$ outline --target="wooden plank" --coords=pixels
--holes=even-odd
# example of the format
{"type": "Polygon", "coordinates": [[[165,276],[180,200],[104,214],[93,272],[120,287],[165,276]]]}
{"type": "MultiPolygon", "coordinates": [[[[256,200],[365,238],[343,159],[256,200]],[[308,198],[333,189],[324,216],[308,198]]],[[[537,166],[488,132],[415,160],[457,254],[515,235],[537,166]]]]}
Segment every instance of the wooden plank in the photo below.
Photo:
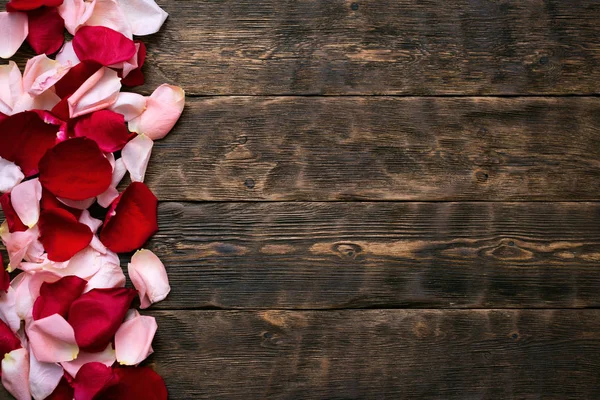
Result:
{"type": "Polygon", "coordinates": [[[142,89],[146,92],[165,82],[181,85],[192,95],[237,94],[396,94],[427,95],[450,94],[591,94],[600,92],[600,25],[600,3],[589,0],[513,0],[501,1],[477,0],[301,0],[157,0],[171,16],[159,34],[143,38],[149,47],[146,71],[149,83],[142,89]]]}
{"type": "Polygon", "coordinates": [[[445,311],[435,310],[369,310],[365,311],[304,312],[265,311],[261,312],[184,311],[156,312],[159,328],[154,347],[156,368],[164,377],[170,392],[170,399],[397,399],[600,399],[598,376],[600,354],[600,310],[518,310],[445,311]]]}
{"type": "Polygon", "coordinates": [[[419,201],[492,200],[598,200],[600,181],[600,98],[414,98],[364,97],[311,98],[299,97],[218,97],[202,99],[188,99],[187,108],[180,123],[166,139],[157,142],[146,180],[161,200],[297,200],[318,201],[341,200],[415,200],[419,201]]]}
{"type": "Polygon", "coordinates": [[[159,208],[159,232],[147,246],[158,254],[167,266],[172,287],[172,294],[158,308],[299,309],[427,307],[474,308],[531,308],[600,307],[600,203],[276,203],[162,203],[159,208]]]}

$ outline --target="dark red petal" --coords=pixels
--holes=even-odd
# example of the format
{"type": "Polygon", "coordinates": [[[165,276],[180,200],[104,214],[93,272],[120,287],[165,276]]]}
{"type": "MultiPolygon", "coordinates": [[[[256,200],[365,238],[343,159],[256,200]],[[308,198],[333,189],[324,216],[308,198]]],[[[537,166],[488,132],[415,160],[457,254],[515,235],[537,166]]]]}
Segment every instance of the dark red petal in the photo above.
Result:
{"type": "Polygon", "coordinates": [[[89,245],[93,237],[93,233],[87,225],[78,222],[72,214],[65,210],[57,209],[45,210],[41,212],[39,221],[40,237],[39,239],[48,254],[48,258],[52,261],[59,262],[69,261],[76,253],[82,250],[89,245]]]}
{"type": "Polygon", "coordinates": [[[89,352],[98,352],[104,350],[108,344],[112,341],[116,332],[122,323],[133,299],[137,296],[137,292],[133,289],[121,288],[115,288],[111,289],[94,289],[82,295],[76,300],[72,304],[69,311],[68,321],[74,329],[76,341],[80,348],[89,352]]]}
{"type": "Polygon", "coordinates": [[[67,320],[69,309],[72,303],[82,294],[84,289],[87,284],[87,281],[76,276],[66,276],[53,283],[44,282],[40,288],[40,294],[34,304],[33,311],[33,316],[34,320],[45,318],[54,314],[58,314],[67,320]]]}
{"type": "Polygon", "coordinates": [[[44,400],[73,400],[74,396],[74,391],[68,382],[66,378],[63,377],[59,383],[59,384],[52,394],[44,400]]]}
{"type": "Polygon", "coordinates": [[[0,157],[13,162],[19,166],[26,177],[29,177],[38,173],[38,164],[45,153],[57,143],[59,134],[62,128],[52,124],[45,122],[43,116],[33,111],[27,111],[8,117],[0,123],[0,157]]]}
{"type": "Polygon", "coordinates": [[[145,78],[143,73],[142,68],[145,62],[146,56],[146,47],[144,43],[138,40],[133,43],[139,43],[140,45],[137,56],[138,68],[132,71],[122,80],[122,84],[129,87],[133,87],[143,85],[145,82],[145,78]]]}
{"type": "Polygon", "coordinates": [[[11,0],[6,7],[7,11],[11,12],[18,11],[27,11],[36,9],[44,6],[51,7],[57,7],[63,4],[63,0],[11,0]]]}
{"type": "Polygon", "coordinates": [[[112,177],[112,167],[95,142],[86,138],[73,138],[60,143],[46,153],[39,163],[40,183],[57,197],[75,200],[83,200],[94,197],[104,192],[110,185],[112,177]]]}
{"type": "Polygon", "coordinates": [[[133,399],[156,400],[166,400],[168,396],[167,389],[163,380],[155,371],[148,367],[139,367],[135,368],[129,367],[115,367],[114,371],[119,378],[119,383],[105,391],[102,395],[102,400],[128,400],[133,399]]]}
{"type": "Polygon", "coordinates": [[[0,112],[0,123],[4,120],[8,118],[8,116],[0,112]]]}
{"type": "Polygon", "coordinates": [[[0,272],[0,290],[6,292],[4,293],[8,292],[8,289],[10,285],[10,276],[7,270],[5,269],[2,255],[0,252],[0,268],[2,268],[2,272],[0,272]]]}
{"type": "Polygon", "coordinates": [[[158,231],[157,216],[157,207],[158,203],[157,199],[144,183],[134,182],[126,189],[120,197],[115,200],[114,212],[109,211],[106,218],[104,227],[101,232],[100,238],[104,245],[114,252],[120,253],[133,251],[139,249],[152,235],[158,231]]]}
{"type": "Polygon", "coordinates": [[[128,130],[123,115],[109,110],[101,110],[81,117],[75,124],[74,131],[76,137],[86,137],[93,140],[97,143],[101,150],[107,153],[111,153],[122,149],[132,136],[128,130]]]}
{"type": "Polygon", "coordinates": [[[11,201],[11,197],[10,193],[6,193],[0,197],[0,204],[2,208],[4,215],[6,221],[10,232],[26,231],[29,228],[23,224],[19,217],[16,213],[12,205],[11,201]]]}
{"type": "Polygon", "coordinates": [[[103,396],[99,396],[102,392],[114,385],[118,384],[119,378],[113,371],[111,367],[108,367],[101,363],[97,362],[91,362],[83,365],[78,372],[73,382],[74,394],[74,400],[90,400],[103,398],[103,396]]]}
{"type": "Polygon", "coordinates": [[[115,64],[131,59],[136,53],[136,48],[133,41],[120,33],[109,28],[98,26],[84,26],[77,31],[73,40],[73,48],[78,58],[82,61],[93,61],[105,66],[109,66],[115,64]]]}
{"type": "Polygon", "coordinates": [[[2,320],[0,320],[0,356],[4,357],[5,354],[22,347],[20,340],[2,320]]]}
{"type": "Polygon", "coordinates": [[[70,71],[55,84],[56,93],[62,100],[74,93],[86,81],[101,68],[100,64],[93,62],[81,62],[69,70],[70,71]]]}
{"type": "Polygon", "coordinates": [[[61,202],[50,192],[42,187],[42,196],[41,200],[40,205],[41,210],[46,210],[61,209],[70,212],[78,221],[81,214],[84,211],[70,207],[61,202]]]}
{"type": "Polygon", "coordinates": [[[61,48],[64,41],[64,20],[60,15],[56,7],[45,7],[28,12],[29,32],[27,40],[30,45],[37,54],[46,54],[48,55],[56,53],[61,48]]]}

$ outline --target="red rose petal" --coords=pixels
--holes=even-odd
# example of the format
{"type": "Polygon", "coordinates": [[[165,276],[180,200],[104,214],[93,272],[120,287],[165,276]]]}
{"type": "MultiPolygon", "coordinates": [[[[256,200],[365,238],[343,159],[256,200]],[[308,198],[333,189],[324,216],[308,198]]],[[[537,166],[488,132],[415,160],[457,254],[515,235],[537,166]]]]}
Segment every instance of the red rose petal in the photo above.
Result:
{"type": "Polygon", "coordinates": [[[26,111],[9,117],[0,123],[0,157],[13,162],[19,166],[26,177],[29,177],[38,173],[38,165],[43,155],[57,143],[59,132],[63,128],[44,121],[43,113],[38,113],[34,111],[26,111]]]}
{"type": "Polygon", "coordinates": [[[59,209],[64,210],[70,212],[78,221],[83,210],[76,209],[68,206],[61,202],[50,192],[42,187],[42,196],[41,200],[40,205],[41,210],[48,210],[59,209]]]}
{"type": "Polygon", "coordinates": [[[54,314],[58,314],[67,319],[69,309],[72,303],[82,294],[84,289],[87,284],[87,281],[76,276],[66,276],[53,283],[44,282],[40,288],[40,294],[33,306],[33,316],[34,320],[45,318],[54,314]]]}
{"type": "Polygon", "coordinates": [[[105,66],[108,66],[129,60],[136,54],[136,48],[134,42],[130,39],[118,32],[106,27],[98,26],[84,26],[77,31],[73,40],[73,48],[78,58],[82,61],[93,61],[105,66]]]}
{"type": "Polygon", "coordinates": [[[73,94],[86,81],[101,68],[100,64],[93,62],[81,62],[69,70],[70,71],[55,84],[56,94],[62,99],[63,99],[73,94]]]}
{"type": "Polygon", "coordinates": [[[59,383],[59,384],[52,394],[44,400],[73,400],[74,396],[74,391],[68,382],[66,378],[63,377],[59,383]]]}
{"type": "Polygon", "coordinates": [[[133,299],[137,296],[137,292],[133,289],[121,288],[115,288],[111,289],[94,289],[82,295],[76,300],[72,304],[69,311],[68,321],[74,329],[76,341],[80,348],[89,352],[98,352],[104,350],[108,344],[112,341],[116,332],[122,323],[133,299]]]}
{"type": "Polygon", "coordinates": [[[122,79],[122,84],[129,87],[133,87],[143,85],[145,82],[145,78],[143,73],[142,68],[145,62],[146,56],[146,48],[145,44],[141,41],[136,40],[134,43],[139,43],[140,45],[137,56],[138,66],[135,70],[131,71],[126,77],[122,79]]]}
{"type": "Polygon", "coordinates": [[[125,120],[123,115],[109,110],[100,110],[82,117],[75,123],[74,132],[76,137],[86,137],[93,140],[97,143],[101,150],[107,153],[111,153],[122,149],[132,136],[125,124],[125,120]]]}
{"type": "Polygon", "coordinates": [[[39,239],[48,254],[48,258],[52,261],[59,262],[69,261],[76,253],[82,250],[89,245],[93,237],[93,233],[87,225],[78,222],[72,214],[65,210],[57,209],[45,210],[41,212],[39,221],[40,237],[39,239]]]}
{"type": "Polygon", "coordinates": [[[168,396],[167,389],[163,380],[155,371],[148,367],[139,367],[135,368],[127,367],[115,367],[114,371],[119,378],[119,383],[111,387],[102,394],[102,400],[126,400],[133,399],[156,400],[166,400],[168,396]]]}
{"type": "Polygon", "coordinates": [[[22,347],[20,340],[11,330],[9,326],[0,319],[0,356],[4,358],[4,355],[22,347]]]}
{"type": "Polygon", "coordinates": [[[157,216],[157,207],[158,203],[157,199],[144,183],[134,182],[127,188],[119,198],[117,198],[111,207],[111,210],[114,208],[114,215],[110,210],[105,221],[105,225],[100,234],[100,238],[103,244],[113,251],[118,253],[129,252],[141,248],[146,241],[155,233],[158,231],[157,216]]]}
{"type": "Polygon", "coordinates": [[[25,231],[29,228],[23,224],[13,207],[11,201],[11,197],[10,193],[6,193],[0,197],[0,205],[2,208],[8,226],[9,232],[21,232],[25,231]]]}
{"type": "Polygon", "coordinates": [[[74,400],[90,400],[103,398],[103,396],[99,396],[102,392],[114,385],[118,384],[119,378],[114,372],[111,367],[108,367],[101,363],[97,362],[91,362],[83,365],[78,372],[73,382],[74,394],[74,400]]]}
{"type": "Polygon", "coordinates": [[[57,7],[63,4],[63,0],[11,0],[6,7],[7,11],[11,12],[18,11],[27,11],[36,9],[44,6],[49,7],[57,7]]]}
{"type": "Polygon", "coordinates": [[[5,269],[2,255],[0,252],[0,268],[2,268],[2,272],[0,272],[0,290],[5,292],[6,293],[7,293],[10,285],[10,276],[7,270],[5,269]]]}
{"type": "Polygon", "coordinates": [[[60,143],[46,153],[39,163],[41,185],[58,197],[73,200],[83,200],[94,197],[106,191],[110,185],[112,178],[112,167],[95,142],[85,138],[73,138],[60,143]]]}
{"type": "Polygon", "coordinates": [[[0,123],[4,120],[8,118],[8,116],[0,112],[0,123]]]}
{"type": "Polygon", "coordinates": [[[64,41],[64,20],[60,15],[56,7],[46,7],[28,12],[29,32],[27,40],[30,45],[37,54],[46,54],[48,55],[56,53],[61,48],[64,41]]]}

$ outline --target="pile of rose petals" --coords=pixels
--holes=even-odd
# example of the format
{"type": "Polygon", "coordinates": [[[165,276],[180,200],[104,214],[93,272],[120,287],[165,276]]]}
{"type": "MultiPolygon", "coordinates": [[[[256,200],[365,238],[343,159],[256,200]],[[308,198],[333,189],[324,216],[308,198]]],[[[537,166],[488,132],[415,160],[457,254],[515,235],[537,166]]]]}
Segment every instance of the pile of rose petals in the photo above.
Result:
{"type": "Polygon", "coordinates": [[[157,33],[168,15],[151,0],[11,0],[0,17],[0,58],[12,57],[25,39],[38,55],[28,61],[22,73],[14,61],[0,66],[0,194],[0,205],[6,218],[0,227],[0,237],[8,252],[8,260],[0,260],[0,333],[2,385],[18,399],[167,399],[165,383],[151,368],[137,366],[153,352],[152,343],[158,325],[153,317],[141,315],[133,308],[138,301],[142,309],[166,298],[170,290],[166,269],[155,253],[141,248],[157,230],[157,199],[143,182],[155,140],[165,137],[175,125],[184,108],[185,95],[181,88],[163,84],[148,97],[120,90],[125,86],[133,87],[145,83],[142,71],[147,48],[132,37],[157,33]],[[127,272],[135,289],[127,288],[118,253],[133,253],[127,272]],[[119,194],[118,185],[128,173],[131,183],[119,194]],[[74,36],[72,41],[65,43],[65,29],[74,36]]]}

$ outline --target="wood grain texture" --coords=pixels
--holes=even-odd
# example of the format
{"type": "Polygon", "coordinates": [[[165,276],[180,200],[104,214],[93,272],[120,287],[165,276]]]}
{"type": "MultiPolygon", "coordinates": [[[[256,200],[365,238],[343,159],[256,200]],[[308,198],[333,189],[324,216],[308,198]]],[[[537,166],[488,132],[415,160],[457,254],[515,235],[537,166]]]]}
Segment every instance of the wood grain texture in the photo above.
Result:
{"type": "Polygon", "coordinates": [[[146,181],[161,200],[297,200],[318,201],[341,200],[578,200],[599,200],[600,179],[600,98],[416,98],[360,97],[315,98],[295,97],[217,97],[204,99],[189,99],[181,121],[167,138],[156,143],[146,181]]]}
{"type": "Polygon", "coordinates": [[[399,307],[503,308],[600,307],[600,203],[280,203],[162,203],[159,208],[159,232],[148,245],[165,262],[173,291],[158,308],[309,309],[399,307]]]}
{"type": "Polygon", "coordinates": [[[495,310],[467,311],[417,310],[369,310],[363,311],[304,312],[267,311],[261,312],[184,311],[157,312],[159,327],[154,347],[156,351],[155,367],[165,379],[172,400],[183,399],[475,399],[600,399],[598,373],[600,354],[600,310],[561,311],[495,310]]]}

